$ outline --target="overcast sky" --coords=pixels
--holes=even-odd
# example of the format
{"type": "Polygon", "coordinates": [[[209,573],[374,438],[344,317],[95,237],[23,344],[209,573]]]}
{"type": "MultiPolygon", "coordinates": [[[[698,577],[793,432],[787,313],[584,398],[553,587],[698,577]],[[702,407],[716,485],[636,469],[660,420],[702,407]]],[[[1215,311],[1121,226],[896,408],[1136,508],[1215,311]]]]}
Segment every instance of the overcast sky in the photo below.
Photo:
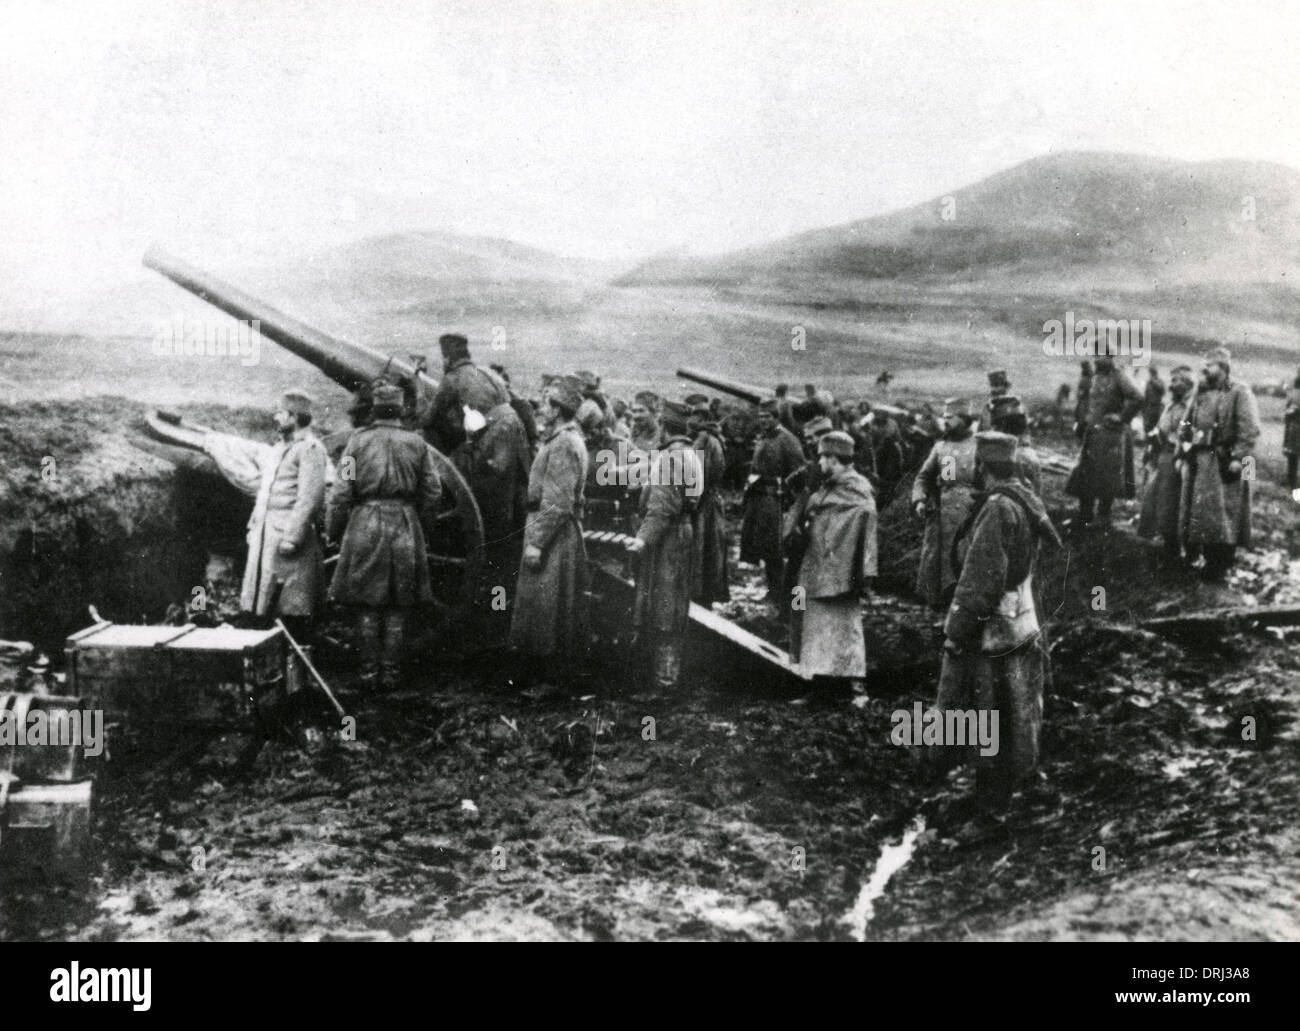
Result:
{"type": "Polygon", "coordinates": [[[572,254],[625,259],[671,247],[716,251],[881,212],[934,196],[1032,156],[1064,149],[1113,149],[1195,160],[1224,157],[1266,159],[1300,166],[1300,4],[1276,2],[944,2],[766,3],[749,0],[498,2],[295,0],[95,0],[85,3],[0,1],[0,314],[75,283],[98,287],[135,274],[146,243],[156,238],[193,259],[222,263],[286,259],[347,238],[391,228],[435,227],[511,238],[572,254]]]}

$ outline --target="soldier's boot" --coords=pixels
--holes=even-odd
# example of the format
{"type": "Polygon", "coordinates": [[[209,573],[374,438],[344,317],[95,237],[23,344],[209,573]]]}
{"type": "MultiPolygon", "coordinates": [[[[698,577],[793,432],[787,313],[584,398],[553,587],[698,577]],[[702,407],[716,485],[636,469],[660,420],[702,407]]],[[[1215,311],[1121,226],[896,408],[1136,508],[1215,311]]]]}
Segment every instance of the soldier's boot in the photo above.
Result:
{"type": "Polygon", "coordinates": [[[396,690],[401,684],[401,666],[404,638],[404,612],[399,609],[386,611],[383,616],[383,632],[381,656],[381,680],[384,690],[396,690]]]}
{"type": "Polygon", "coordinates": [[[379,682],[380,650],[380,613],[374,609],[365,608],[358,611],[356,624],[358,659],[358,682],[363,691],[373,691],[379,682]]]}

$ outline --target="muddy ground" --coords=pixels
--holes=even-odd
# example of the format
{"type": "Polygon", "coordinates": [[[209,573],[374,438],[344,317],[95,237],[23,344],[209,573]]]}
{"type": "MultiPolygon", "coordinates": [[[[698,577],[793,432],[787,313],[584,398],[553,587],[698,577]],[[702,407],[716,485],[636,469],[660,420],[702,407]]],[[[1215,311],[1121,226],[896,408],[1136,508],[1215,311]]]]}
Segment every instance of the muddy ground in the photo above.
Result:
{"type": "MultiPolygon", "coordinates": [[[[906,751],[890,744],[890,712],[931,696],[938,659],[929,616],[904,597],[906,557],[866,615],[874,653],[869,700],[736,674],[718,653],[698,655],[676,696],[639,694],[622,653],[605,649],[581,697],[525,697],[505,669],[444,641],[398,695],[344,698],[357,717],[357,741],[274,739],[249,760],[250,734],[230,733],[129,748],[121,741],[100,774],[95,822],[99,850],[90,879],[76,886],[7,885],[0,903],[0,937],[12,939],[775,939],[1060,938],[1195,939],[1300,939],[1300,800],[1296,724],[1300,632],[1276,631],[1187,640],[1158,638],[1134,625],[1145,615],[1240,600],[1297,602],[1294,505],[1269,483],[1258,506],[1262,541],[1228,589],[1208,590],[1184,572],[1156,570],[1146,547],[1122,527],[1108,542],[1085,540],[1043,562],[1053,624],[1054,683],[1046,701],[1041,779],[1024,793],[1007,832],[971,841],[959,835],[955,803],[971,788],[967,770],[925,786],[906,751]],[[878,893],[867,886],[884,850],[897,870],[878,893]],[[1108,584],[1108,609],[1089,610],[1087,586],[1108,584]],[[1254,719],[1255,740],[1242,740],[1243,716],[1254,719]]],[[[83,535],[49,534],[44,566],[22,557],[29,540],[10,528],[4,541],[5,585],[30,601],[7,609],[0,636],[37,638],[50,649],[92,600],[112,619],[158,618],[207,558],[191,549],[231,535],[230,519],[208,525],[163,464],[119,450],[117,427],[139,415],[134,402],[102,400],[63,410],[4,412],[6,527],[42,511],[83,535]],[[105,603],[99,579],[65,580],[83,554],[164,571],[105,603]],[[66,493],[52,500],[38,476],[52,418],[85,435],[62,449],[66,493]],[[168,553],[134,552],[189,527],[183,571],[168,553]],[[53,600],[32,610],[39,575],[53,600]]],[[[780,626],[752,602],[754,571],[731,613],[776,637],[780,626]]],[[[255,428],[256,415],[195,406],[186,413],[233,430],[255,428]]],[[[346,687],[352,669],[345,649],[321,648],[325,675],[346,687]]],[[[887,512],[881,526],[903,556],[916,530],[887,512]]],[[[1055,481],[1046,493],[1057,515],[1066,509],[1055,481]]]]}

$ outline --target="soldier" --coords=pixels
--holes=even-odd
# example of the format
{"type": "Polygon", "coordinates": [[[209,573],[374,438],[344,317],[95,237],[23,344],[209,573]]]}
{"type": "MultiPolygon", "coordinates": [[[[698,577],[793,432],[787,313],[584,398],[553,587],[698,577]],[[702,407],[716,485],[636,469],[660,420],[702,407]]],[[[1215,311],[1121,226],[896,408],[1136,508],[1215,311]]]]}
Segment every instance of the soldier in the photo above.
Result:
{"type": "Polygon", "coordinates": [[[433,601],[426,548],[426,533],[432,529],[441,493],[433,452],[422,436],[401,426],[404,398],[402,388],[381,382],[372,389],[372,423],[352,432],[340,460],[340,471],[329,503],[328,526],[330,539],[341,540],[339,558],[330,589],[331,599],[354,610],[357,623],[361,687],[371,690],[380,679],[385,690],[399,685],[406,615],[412,607],[433,601]]]}
{"type": "Polygon", "coordinates": [[[650,659],[652,685],[663,690],[676,687],[681,671],[682,643],[687,626],[692,584],[693,518],[704,484],[704,473],[691,442],[686,407],[664,401],[662,408],[663,441],[654,456],[654,471],[641,493],[641,521],[636,536],[626,543],[629,551],[640,556],[636,578],[637,592],[633,619],[639,643],[650,659]]]}
{"type": "Polygon", "coordinates": [[[884,411],[874,410],[869,413],[875,470],[879,481],[878,505],[882,508],[889,504],[903,476],[905,461],[901,431],[891,416],[884,411]]]}
{"type": "Polygon", "coordinates": [[[279,436],[268,459],[261,467],[261,477],[247,534],[248,554],[240,599],[241,609],[264,621],[280,616],[296,638],[308,642],[314,618],[325,591],[323,557],[317,527],[325,499],[328,459],[324,447],[311,430],[313,399],[300,389],[284,392],[274,417],[279,436]]]}
{"type": "Polygon", "coordinates": [[[792,406],[793,414],[797,423],[801,424],[819,416],[830,418],[834,424],[838,416],[835,400],[830,391],[818,390],[814,384],[808,383],[805,387],[805,397],[792,406]]]}
{"type": "MultiPolygon", "coordinates": [[[[953,710],[998,713],[998,748],[995,754],[979,758],[976,795],[981,821],[996,817],[1006,808],[1016,787],[1037,768],[1045,657],[1036,643],[1040,632],[1033,596],[1032,573],[1041,540],[1055,540],[1055,534],[1041,501],[1016,478],[1015,437],[989,430],[976,434],[976,462],[987,492],[957,535],[969,538],[944,628],[945,640],[935,708],[942,714],[953,710]]],[[[946,766],[950,749],[940,745],[945,755],[930,759],[936,768],[946,766]]]]}
{"type": "Polygon", "coordinates": [[[989,399],[985,404],[980,420],[980,428],[986,430],[992,427],[993,406],[998,399],[1008,394],[1010,390],[1010,384],[1006,370],[994,370],[987,373],[987,379],[990,395],[989,399]]]}
{"type": "Polygon", "coordinates": [[[610,402],[611,430],[614,436],[626,440],[631,440],[631,428],[628,416],[629,407],[624,399],[620,397],[613,397],[610,402]]]}
{"type": "Polygon", "coordinates": [[[660,448],[662,436],[659,420],[662,399],[652,391],[643,391],[636,394],[629,412],[631,419],[631,443],[634,450],[650,452],[660,448]]]}
{"type": "Polygon", "coordinates": [[[1093,364],[1090,360],[1085,359],[1080,361],[1080,375],[1077,387],[1074,416],[1074,432],[1077,440],[1083,441],[1086,429],[1088,405],[1094,373],[1093,364]]]}
{"type": "Polygon", "coordinates": [[[778,422],[776,400],[766,400],[759,405],[757,438],[744,491],[740,558],[742,562],[763,564],[768,587],[768,600],[781,604],[784,597],[784,576],[782,548],[782,502],[783,482],[805,463],[797,438],[778,422]]]}
{"type": "Polygon", "coordinates": [[[1081,529],[1093,523],[1094,516],[1103,529],[1109,529],[1112,501],[1118,497],[1132,497],[1135,492],[1132,451],[1129,424],[1141,407],[1142,395],[1126,372],[1116,366],[1112,355],[1098,354],[1084,413],[1084,433],[1080,458],[1066,485],[1065,492],[1079,498],[1079,515],[1075,529],[1081,529]]]}
{"type": "Polygon", "coordinates": [[[585,398],[577,410],[575,420],[584,437],[588,457],[584,493],[584,525],[594,528],[624,532],[631,529],[625,522],[635,514],[639,493],[630,489],[627,483],[628,442],[615,436],[611,430],[603,412],[593,400],[585,398]]]}
{"type": "Polygon", "coordinates": [[[948,606],[957,581],[956,562],[951,547],[957,530],[963,523],[975,504],[975,442],[972,424],[974,420],[967,405],[955,397],[945,400],[941,420],[942,432],[913,481],[911,501],[915,514],[924,524],[916,588],[918,593],[934,611],[944,611],[948,606]]]}
{"type": "Polygon", "coordinates": [[[846,678],[855,692],[861,693],[866,672],[866,649],[861,604],[877,571],[877,515],[871,483],[853,468],[854,441],[843,431],[830,431],[818,439],[819,485],[804,506],[800,529],[803,556],[797,574],[791,649],[802,676],[846,678]]]}
{"type": "Polygon", "coordinates": [[[540,679],[553,684],[571,683],[585,658],[588,644],[588,603],[589,575],[581,525],[587,467],[587,452],[583,437],[574,420],[582,401],[579,383],[570,377],[554,378],[544,390],[543,444],[531,466],[528,491],[528,517],[510,638],[523,660],[522,680],[527,683],[540,679]]]}
{"type": "Polygon", "coordinates": [[[1041,495],[1041,472],[1042,456],[1029,444],[1027,415],[1018,396],[1009,394],[992,401],[992,422],[991,429],[1017,437],[1018,443],[1016,454],[1017,476],[1035,493],[1041,495]]]}
{"type": "MultiPolygon", "coordinates": [[[[482,515],[484,536],[484,584],[488,591],[514,583],[525,517],[524,506],[531,455],[526,428],[516,411],[509,388],[497,373],[473,364],[466,339],[458,334],[444,334],[439,340],[444,362],[444,376],[438,387],[425,426],[427,439],[451,458],[466,480],[482,515]]],[[[500,610],[482,608],[486,619],[500,610]]],[[[498,641],[505,631],[504,626],[495,635],[498,641]]]]}
{"type": "Polygon", "coordinates": [[[1147,456],[1155,468],[1143,496],[1138,527],[1138,534],[1147,538],[1161,537],[1164,561],[1176,564],[1181,552],[1178,528],[1182,476],[1177,462],[1180,428],[1186,417],[1189,398],[1193,388],[1193,371],[1187,366],[1179,366],[1172,371],[1169,386],[1168,402],[1155,426],[1148,434],[1147,456]]]}
{"type": "MultiPolygon", "coordinates": [[[[793,583],[803,557],[803,550],[807,542],[803,532],[807,503],[812,496],[822,485],[822,473],[819,452],[820,440],[834,430],[830,418],[818,416],[803,425],[803,446],[806,463],[784,480],[783,495],[793,499],[783,518],[782,537],[786,581],[793,583]]],[[[797,609],[792,617],[797,620],[799,616],[797,609]]]]}
{"type": "Polygon", "coordinates": [[[694,522],[694,574],[692,580],[692,599],[708,608],[713,602],[730,601],[728,548],[721,488],[726,468],[726,462],[720,426],[712,419],[708,399],[697,397],[696,403],[690,407],[690,430],[694,435],[693,446],[700,458],[703,471],[703,492],[700,497],[694,522]]]}
{"type": "Polygon", "coordinates": [[[1300,461],[1300,371],[1287,392],[1284,416],[1284,427],[1283,450],[1286,457],[1287,471],[1287,488],[1294,491],[1297,486],[1297,466],[1300,461]]]}
{"type": "Polygon", "coordinates": [[[1149,436],[1159,421],[1165,406],[1164,401],[1166,390],[1166,386],[1160,377],[1156,365],[1150,365],[1147,371],[1147,377],[1143,393],[1143,401],[1141,409],[1144,435],[1149,436]]]}
{"type": "Polygon", "coordinates": [[[1206,579],[1222,580],[1235,559],[1235,548],[1251,546],[1251,505],[1253,472],[1244,472],[1248,461],[1253,468],[1253,449],[1261,430],[1256,400],[1249,386],[1230,378],[1230,352],[1220,347],[1205,358],[1200,386],[1193,397],[1182,426],[1180,459],[1184,462],[1180,514],[1181,537],[1190,552],[1204,555],[1206,579]]]}
{"type": "Polygon", "coordinates": [[[789,386],[785,383],[779,383],[775,389],[775,395],[777,402],[777,417],[779,422],[794,435],[799,436],[799,426],[795,419],[793,412],[793,404],[788,396],[789,386]]]}

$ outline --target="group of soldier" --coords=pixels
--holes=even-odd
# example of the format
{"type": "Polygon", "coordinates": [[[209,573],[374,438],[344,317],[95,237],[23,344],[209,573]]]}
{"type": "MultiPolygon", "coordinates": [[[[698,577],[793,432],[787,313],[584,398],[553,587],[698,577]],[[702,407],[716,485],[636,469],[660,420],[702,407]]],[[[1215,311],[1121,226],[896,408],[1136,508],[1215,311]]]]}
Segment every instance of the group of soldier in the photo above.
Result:
{"type": "MultiPolygon", "coordinates": [[[[732,594],[722,489],[736,458],[717,401],[696,393],[677,403],[645,390],[628,405],[606,396],[592,372],[545,377],[540,404],[520,399],[503,369],[475,364],[464,336],[442,336],[443,377],[431,402],[422,405],[409,388],[380,381],[357,395],[353,430],[335,472],[311,428],[311,399],[298,390],[285,394],[276,417],[281,435],[255,501],[242,605],[259,615],[276,614],[305,637],[326,587],[317,521],[340,550],[328,595],[354,613],[362,687],[398,684],[407,613],[433,598],[425,545],[441,507],[440,455],[448,456],[468,483],[482,516],[487,590],[507,594],[509,606],[482,606],[478,639],[512,646],[520,685],[572,683],[586,667],[591,589],[584,526],[614,527],[637,584],[632,622],[644,679],[657,690],[678,684],[690,603],[728,602],[732,594]]],[[[783,389],[757,407],[757,430],[744,463],[739,560],[763,566],[769,600],[789,610],[792,660],[804,677],[837,677],[862,694],[868,658],[861,607],[877,574],[878,510],[899,485],[909,450],[922,454],[908,500],[923,529],[916,592],[935,611],[944,645],[936,708],[999,710],[1005,745],[980,772],[980,796],[1001,806],[1036,763],[1047,657],[1033,575],[1040,545],[1061,543],[1040,497],[1040,456],[1028,442],[1028,418],[1003,369],[989,373],[989,397],[980,409],[951,397],[938,415],[900,421],[868,405],[842,406],[811,385],[798,403],[783,389]]],[[[1081,454],[1066,489],[1080,501],[1075,532],[1107,524],[1115,498],[1134,496],[1132,419],[1143,413],[1150,475],[1141,508],[1140,531],[1162,537],[1166,556],[1202,560],[1207,576],[1222,576],[1237,545],[1248,544],[1252,450],[1260,428],[1251,390],[1231,377],[1228,353],[1209,354],[1196,385],[1188,367],[1173,369],[1167,393],[1153,397],[1154,372],[1144,396],[1113,359],[1102,354],[1084,370],[1076,411],[1081,454]]]]}

